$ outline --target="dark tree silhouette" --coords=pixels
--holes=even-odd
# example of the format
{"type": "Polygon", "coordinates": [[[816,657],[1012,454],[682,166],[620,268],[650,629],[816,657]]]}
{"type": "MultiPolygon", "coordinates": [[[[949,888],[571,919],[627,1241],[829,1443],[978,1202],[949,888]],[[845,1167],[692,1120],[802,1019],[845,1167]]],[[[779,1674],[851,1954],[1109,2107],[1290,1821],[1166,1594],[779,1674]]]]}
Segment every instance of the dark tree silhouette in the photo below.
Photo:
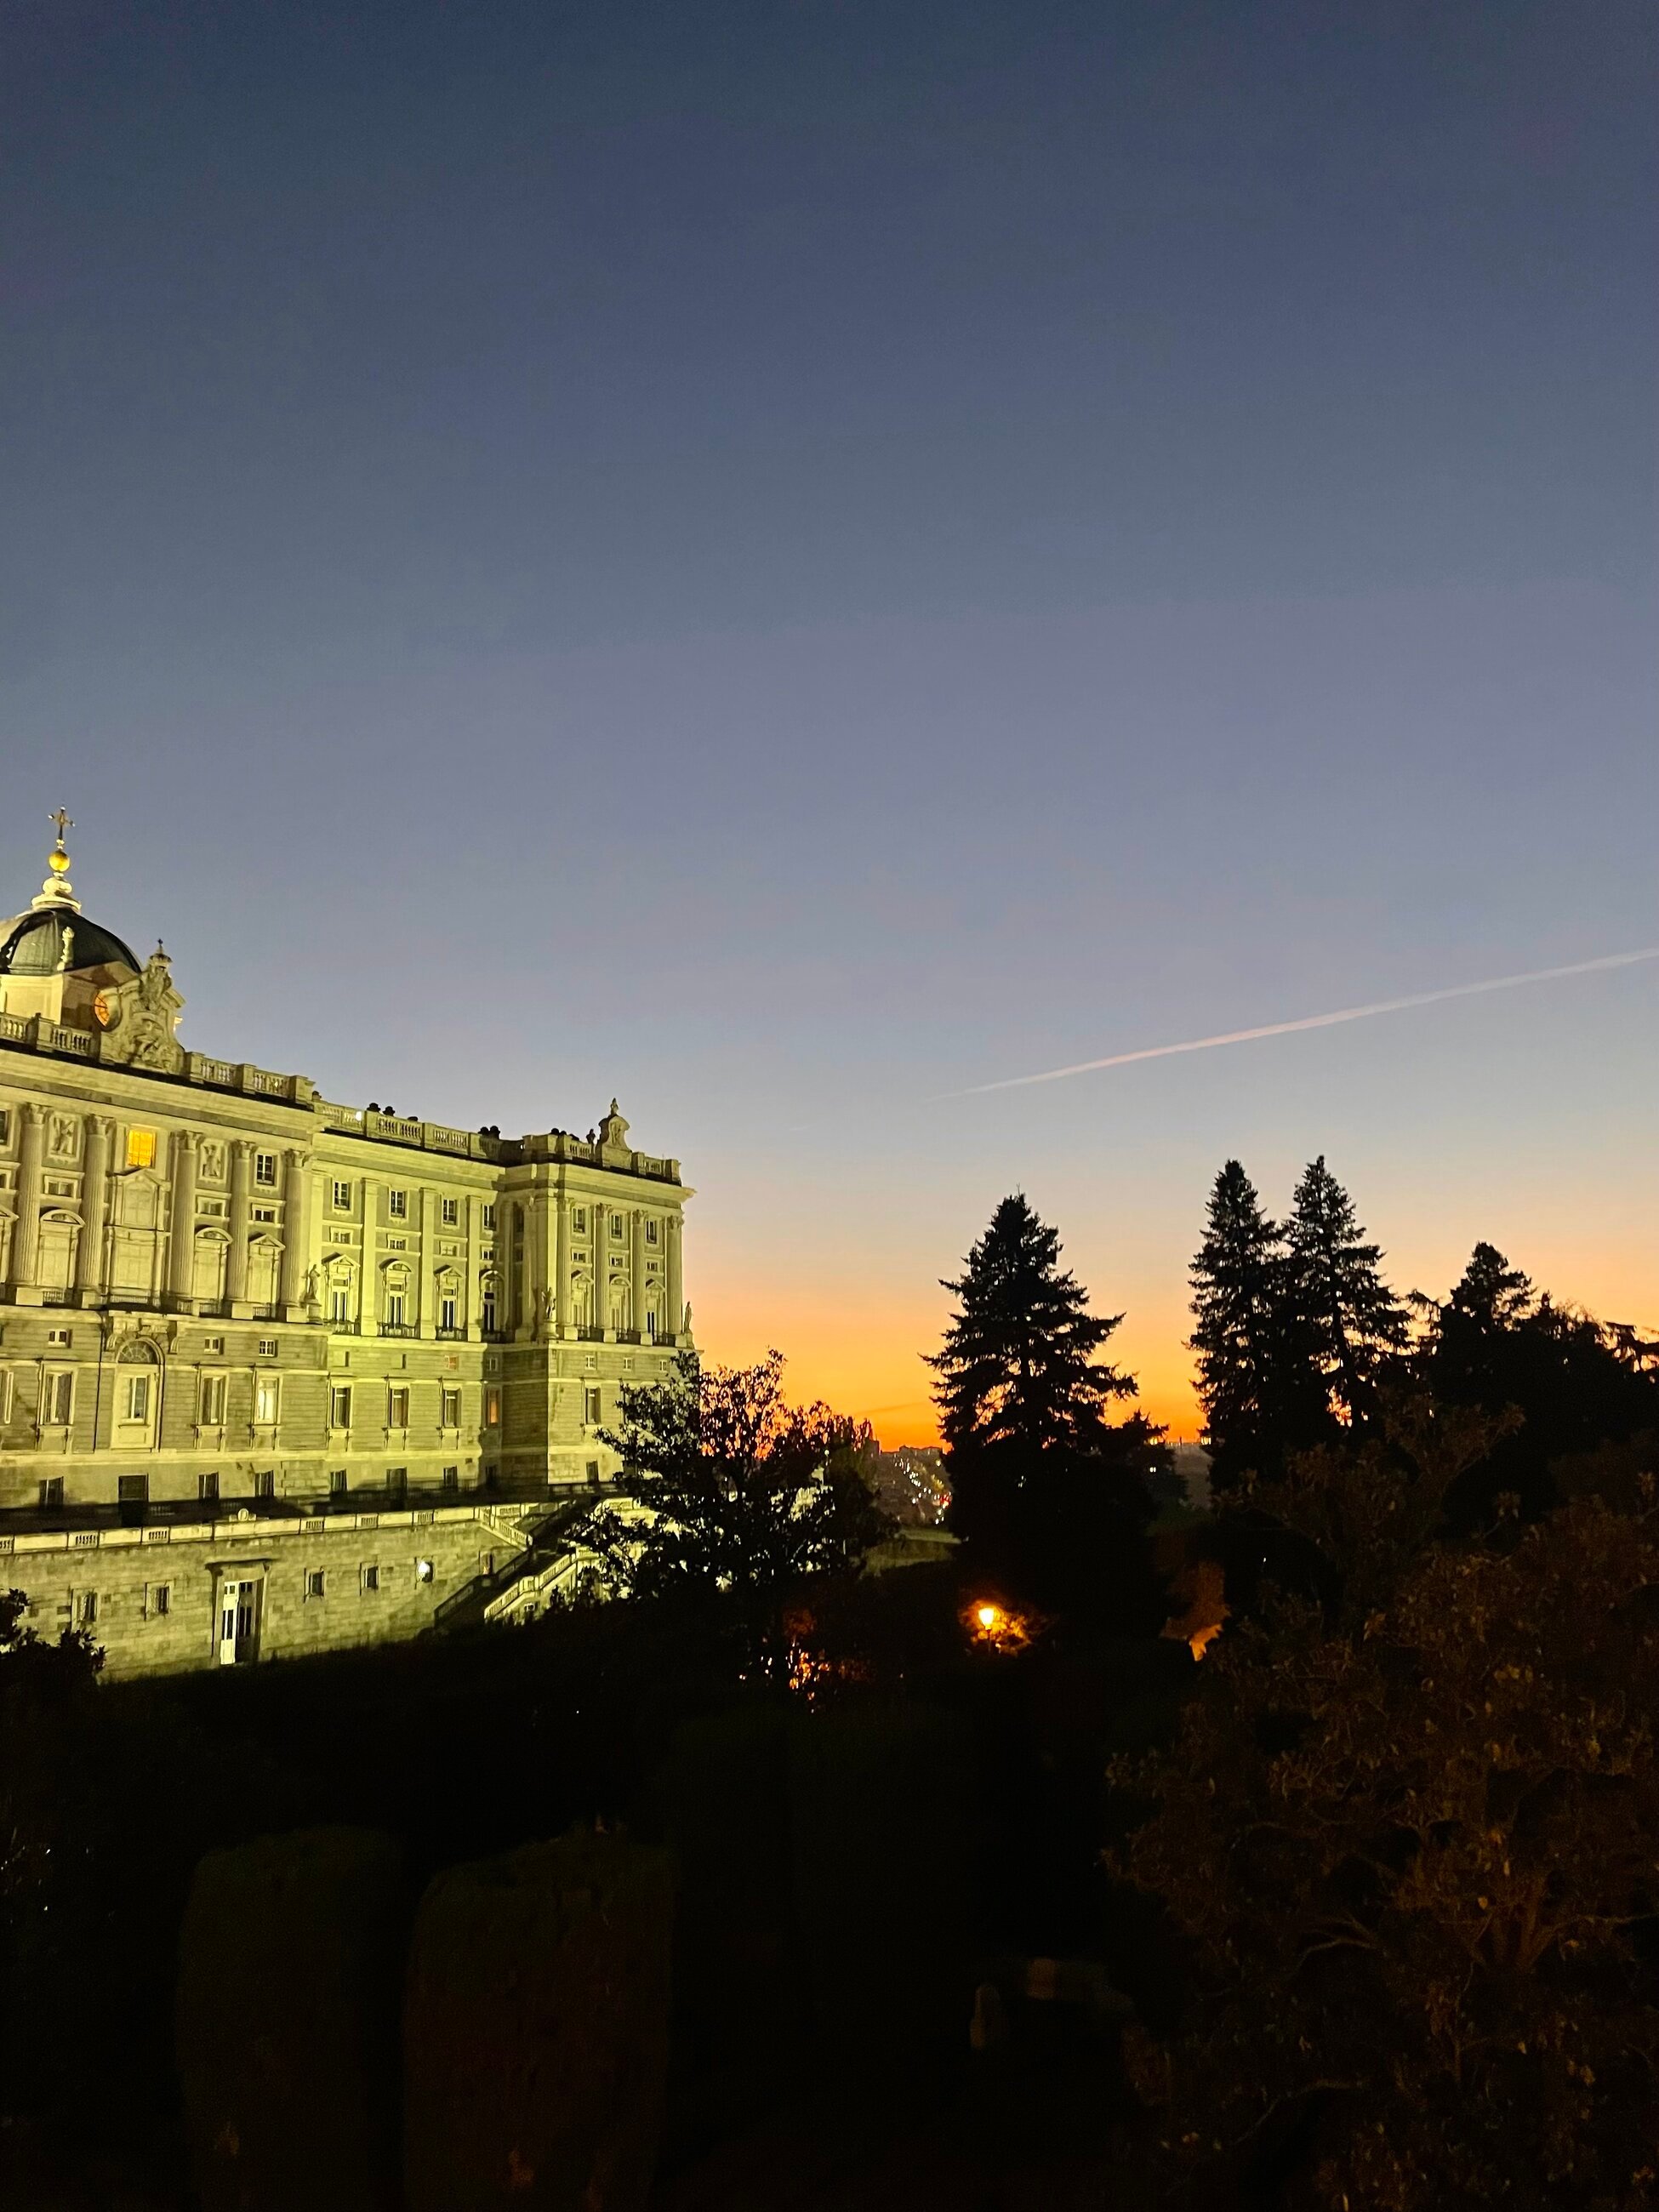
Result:
{"type": "Polygon", "coordinates": [[[1060,1266],[1059,1238],[1018,1193],[1000,1202],[985,1234],[972,1246],[963,1276],[944,1284],[959,1300],[939,1352],[932,1355],[951,1497],[949,1523],[987,1567],[1040,1602],[1133,1630],[1158,1626],[1157,1584],[1151,1573],[1145,1533],[1153,1510],[1144,1478],[1169,1461],[1161,1432],[1138,1413],[1115,1425],[1104,1418],[1108,1405],[1135,1395],[1134,1380],[1096,1358],[1122,1319],[1091,1316],[1085,1288],[1060,1266]]]}
{"type": "Polygon", "coordinates": [[[622,1389],[618,1426],[604,1437],[625,1463],[617,1486],[629,1507],[602,1507],[586,1540],[605,1558],[610,1582],[625,1595],[721,1609],[738,1625],[749,1662],[775,1680],[787,1674],[789,1643],[784,1620],[789,1597],[805,1577],[832,1571],[855,1571],[890,1524],[877,1506],[859,1468],[862,1432],[823,1405],[791,1406],[781,1390],[782,1355],[775,1351],[750,1369],[703,1368],[694,1353],[683,1354],[669,1382],[622,1389]]]}
{"type": "Polygon", "coordinates": [[[1265,1212],[1255,1187],[1238,1160],[1229,1160],[1219,1171],[1211,1193],[1206,1236],[1191,1266],[1194,1328],[1188,1346],[1198,1354],[1198,1392],[1204,1412],[1212,1491],[1224,1493],[1250,1470],[1270,1477],[1282,1472],[1286,1449],[1313,1443],[1320,1431],[1324,1397],[1316,1382],[1310,1353],[1291,1301],[1282,1231],[1265,1212]]]}
{"type": "Polygon", "coordinates": [[[1650,1717],[1659,1700],[1659,1521],[1653,1475],[1620,1460],[1586,1472],[1585,1493],[1526,1528],[1507,1517],[1486,1538],[1442,1540],[1446,1498],[1465,1471],[1491,1455],[1496,1424],[1484,1413],[1383,1396],[1375,1417],[1260,1492],[1260,1504],[1317,1549],[1328,1569],[1324,1603],[1287,1603],[1214,1644],[1170,1754],[1115,1770],[1116,1783],[1158,1808],[1119,1867],[1161,1900],[1189,1946],[1197,1988],[1177,2033],[1125,2036],[1131,2076],[1157,2114],[1157,2142],[1175,2169],[1212,2167],[1192,2201],[1222,2202],[1243,2169],[1250,2199],[1406,2212],[1504,2205],[1518,2212],[1632,2212],[1652,2203],[1659,2111],[1659,1977],[1651,1939],[1659,1780],[1650,1717]]]}
{"type": "Polygon", "coordinates": [[[1376,1380],[1387,1361],[1403,1349],[1407,1335],[1406,1307],[1383,1281],[1379,1270],[1381,1248],[1366,1241],[1348,1194],[1328,1171],[1322,1155],[1309,1165],[1297,1186],[1287,1229],[1286,1322],[1305,1348],[1331,1409],[1350,1421],[1362,1419],[1373,1406],[1376,1380]]]}

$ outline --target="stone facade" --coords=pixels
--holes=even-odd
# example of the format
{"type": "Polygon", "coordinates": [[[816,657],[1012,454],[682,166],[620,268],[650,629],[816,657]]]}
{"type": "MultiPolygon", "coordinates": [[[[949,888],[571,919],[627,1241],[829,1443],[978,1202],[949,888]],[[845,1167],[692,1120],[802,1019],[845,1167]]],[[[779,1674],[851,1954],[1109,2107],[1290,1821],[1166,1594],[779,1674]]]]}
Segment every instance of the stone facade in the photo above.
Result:
{"type": "Polygon", "coordinates": [[[662,1376],[690,1340],[681,1262],[684,1188],[677,1161],[636,1151],[615,1104],[586,1139],[558,1129],[509,1139],[326,1102],[307,1079],[188,1053],[176,1040],[180,1000],[161,947],[142,967],[120,941],[81,917],[59,835],[52,874],[29,912],[0,927],[0,1582],[27,1589],[40,1629],[92,1613],[112,1671],[208,1662],[220,1655],[220,1589],[258,1584],[250,1650],[270,1652],[412,1632],[499,1547],[485,1516],[509,1505],[526,1531],[541,1510],[615,1471],[597,1431],[615,1416],[619,1386],[662,1376]],[[179,1564],[161,1611],[146,1598],[155,1558],[179,1564]],[[375,1559],[356,1540],[360,1516],[381,1548],[375,1559]],[[303,1598],[303,1572],[322,1573],[324,1595],[303,1598]],[[358,1583],[360,1570],[385,1564],[388,1583],[358,1583]]]}

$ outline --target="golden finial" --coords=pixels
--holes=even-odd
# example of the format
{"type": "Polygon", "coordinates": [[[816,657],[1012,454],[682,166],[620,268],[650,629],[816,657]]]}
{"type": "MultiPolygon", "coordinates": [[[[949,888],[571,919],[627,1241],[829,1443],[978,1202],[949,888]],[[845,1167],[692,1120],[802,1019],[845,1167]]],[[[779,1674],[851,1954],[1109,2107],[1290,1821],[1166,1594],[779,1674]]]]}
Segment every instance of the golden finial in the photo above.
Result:
{"type": "Polygon", "coordinates": [[[48,815],[47,819],[55,824],[58,835],[54,848],[48,856],[48,875],[42,885],[41,892],[33,902],[33,907],[69,905],[79,910],[68,875],[70,861],[64,841],[66,829],[75,826],[73,818],[61,807],[48,815]]]}

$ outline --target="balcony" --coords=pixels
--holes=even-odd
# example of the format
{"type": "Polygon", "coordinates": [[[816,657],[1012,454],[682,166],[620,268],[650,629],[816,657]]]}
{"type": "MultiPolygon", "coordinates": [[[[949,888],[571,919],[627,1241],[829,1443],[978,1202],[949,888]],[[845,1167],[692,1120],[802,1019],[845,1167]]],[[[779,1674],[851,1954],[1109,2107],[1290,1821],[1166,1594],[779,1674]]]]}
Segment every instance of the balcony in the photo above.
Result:
{"type": "Polygon", "coordinates": [[[436,1331],[437,1340],[454,1342],[465,1341],[467,1332],[462,1328],[440,1326],[436,1331]]]}
{"type": "Polygon", "coordinates": [[[380,1325],[379,1334],[384,1338],[414,1339],[417,1337],[419,1333],[417,1325],[404,1322],[383,1322],[380,1325]]]}

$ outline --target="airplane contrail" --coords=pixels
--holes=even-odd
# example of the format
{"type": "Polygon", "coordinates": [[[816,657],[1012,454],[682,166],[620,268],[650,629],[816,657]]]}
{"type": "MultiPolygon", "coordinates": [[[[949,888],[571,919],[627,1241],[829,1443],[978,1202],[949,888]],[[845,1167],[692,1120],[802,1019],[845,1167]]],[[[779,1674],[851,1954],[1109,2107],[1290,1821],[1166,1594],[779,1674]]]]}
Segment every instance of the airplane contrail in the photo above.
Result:
{"type": "Polygon", "coordinates": [[[1616,969],[1659,958],[1659,945],[1613,954],[1576,963],[1419,993],[1295,1019],[1117,1054],[1030,1074],[981,1084],[939,1096],[945,1097],[963,1097],[1048,1083],[1134,1063],[1331,1026],[1443,1001],[1616,969]]]}

